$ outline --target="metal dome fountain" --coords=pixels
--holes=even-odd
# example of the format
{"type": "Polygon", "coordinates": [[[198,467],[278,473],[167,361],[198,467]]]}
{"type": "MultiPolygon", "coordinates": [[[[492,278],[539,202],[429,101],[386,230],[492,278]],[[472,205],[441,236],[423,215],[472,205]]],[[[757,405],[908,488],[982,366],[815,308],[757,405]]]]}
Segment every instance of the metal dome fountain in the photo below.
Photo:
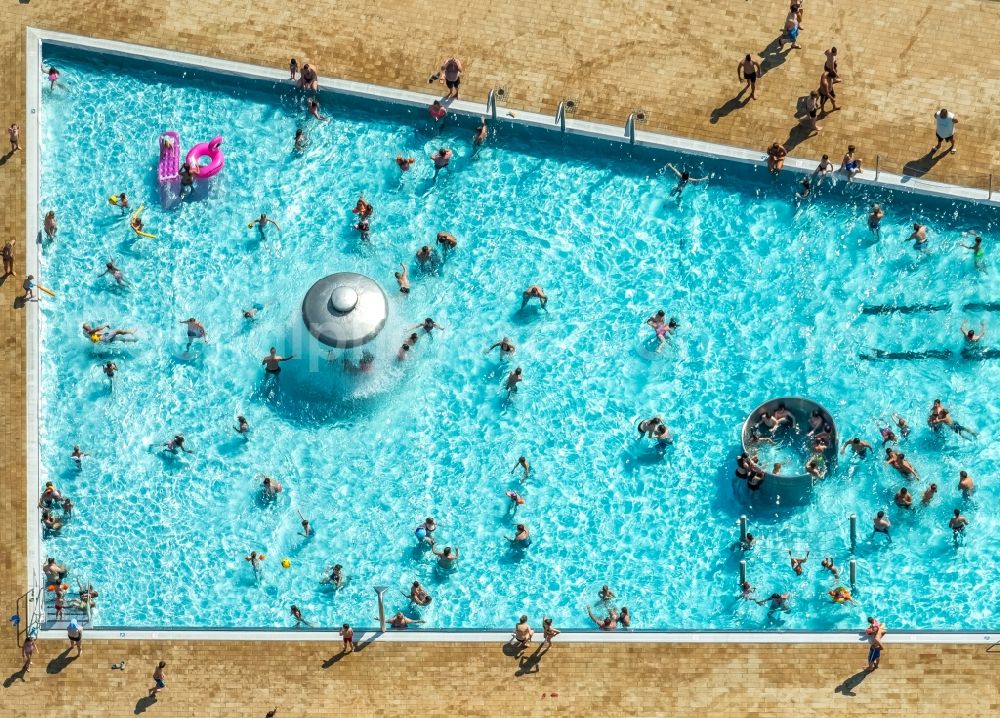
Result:
{"type": "Polygon", "coordinates": [[[384,327],[388,317],[388,298],[379,284],[367,276],[352,272],[339,272],[327,276],[315,282],[305,295],[302,305],[302,319],[310,334],[327,347],[339,349],[349,349],[366,344],[374,339],[384,327]]]}

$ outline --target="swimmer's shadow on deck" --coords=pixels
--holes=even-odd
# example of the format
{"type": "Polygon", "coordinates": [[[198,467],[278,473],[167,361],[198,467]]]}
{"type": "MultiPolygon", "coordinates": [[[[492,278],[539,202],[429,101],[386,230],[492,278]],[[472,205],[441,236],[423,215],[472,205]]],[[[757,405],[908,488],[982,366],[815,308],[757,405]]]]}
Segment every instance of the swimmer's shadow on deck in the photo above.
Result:
{"type": "Polygon", "coordinates": [[[25,682],[25,668],[22,667],[8,676],[3,683],[3,688],[9,688],[17,681],[25,682]]]}
{"type": "Polygon", "coordinates": [[[55,675],[60,673],[65,668],[73,663],[77,658],[77,656],[69,656],[70,648],[66,648],[63,652],[59,654],[50,661],[46,668],[46,673],[50,675],[55,675]]]}
{"type": "Polygon", "coordinates": [[[735,111],[744,108],[750,101],[749,89],[742,89],[738,94],[710,112],[710,124],[716,124],[723,118],[735,111]]]}
{"type": "Polygon", "coordinates": [[[136,704],[134,710],[134,715],[139,715],[143,713],[157,702],[157,698],[155,694],[151,696],[147,694],[139,699],[136,704]]]}
{"type": "Polygon", "coordinates": [[[870,675],[871,671],[865,668],[846,679],[840,684],[834,688],[834,692],[847,697],[857,697],[855,690],[870,675]]]}
{"type": "Polygon", "coordinates": [[[933,169],[936,164],[949,154],[948,148],[936,156],[933,149],[921,157],[909,161],[904,164],[901,173],[905,177],[910,177],[919,178],[925,175],[933,169]]]}
{"type": "Polygon", "coordinates": [[[353,653],[359,653],[365,650],[375,642],[377,636],[373,635],[363,641],[359,641],[355,643],[354,649],[350,654],[342,651],[334,654],[324,661],[320,666],[324,669],[328,669],[345,658],[353,653]]]}
{"type": "Polygon", "coordinates": [[[799,145],[806,140],[818,134],[818,133],[800,122],[798,122],[790,128],[787,139],[782,143],[789,154],[799,145]]]}
{"type": "Polygon", "coordinates": [[[791,51],[791,43],[786,43],[784,48],[779,44],[780,37],[777,37],[758,53],[761,58],[759,77],[763,77],[767,72],[778,67],[785,63],[791,51]]]}

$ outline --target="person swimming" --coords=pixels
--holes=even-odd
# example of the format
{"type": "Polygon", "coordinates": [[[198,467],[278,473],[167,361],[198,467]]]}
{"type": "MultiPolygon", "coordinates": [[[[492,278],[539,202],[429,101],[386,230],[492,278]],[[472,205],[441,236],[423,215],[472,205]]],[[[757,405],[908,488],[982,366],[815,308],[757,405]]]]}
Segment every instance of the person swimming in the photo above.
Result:
{"type": "Polygon", "coordinates": [[[976,231],[968,231],[964,233],[973,235],[974,239],[972,246],[960,242],[960,246],[973,252],[974,266],[978,269],[982,270],[985,266],[985,252],[982,245],[982,238],[976,231]]]}
{"type": "Polygon", "coordinates": [[[110,274],[116,282],[118,286],[127,287],[128,283],[125,279],[120,269],[116,267],[113,261],[108,261],[106,264],[106,269],[99,276],[109,275],[110,274]]]}
{"type": "Polygon", "coordinates": [[[183,435],[179,434],[164,443],[162,449],[172,454],[176,455],[180,452],[190,454],[194,453],[185,446],[185,439],[183,435]]]}
{"type": "Polygon", "coordinates": [[[82,325],[83,334],[89,338],[94,343],[112,343],[116,341],[124,341],[125,338],[135,334],[134,330],[124,329],[111,329],[109,323],[94,327],[85,322],[82,325]]]}
{"type": "Polygon", "coordinates": [[[411,290],[408,274],[408,269],[404,262],[400,262],[401,271],[394,273],[399,289],[400,293],[405,294],[409,294],[411,290]]]}
{"type": "Polygon", "coordinates": [[[670,169],[677,178],[678,181],[675,187],[670,191],[670,196],[680,196],[686,186],[690,183],[697,183],[705,181],[709,178],[707,177],[695,178],[691,176],[687,169],[681,171],[669,163],[665,166],[670,169]]]}

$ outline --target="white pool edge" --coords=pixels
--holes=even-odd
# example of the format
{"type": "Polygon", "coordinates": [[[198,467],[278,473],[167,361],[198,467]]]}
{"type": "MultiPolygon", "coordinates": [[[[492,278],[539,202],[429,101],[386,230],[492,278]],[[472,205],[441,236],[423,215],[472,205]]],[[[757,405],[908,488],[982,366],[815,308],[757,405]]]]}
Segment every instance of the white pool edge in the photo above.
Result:
{"type": "MultiPolygon", "coordinates": [[[[252,80],[288,81],[286,71],[197,55],[28,27],[26,31],[26,168],[25,243],[26,273],[38,276],[39,174],[39,134],[41,63],[41,43],[47,42],[88,51],[97,51],[230,74],[252,80]]],[[[26,585],[38,589],[41,563],[40,523],[29,505],[41,488],[38,430],[41,375],[39,341],[42,320],[38,301],[26,304],[26,410],[27,567],[26,585]]],[[[846,644],[863,642],[860,632],[618,631],[563,631],[558,641],[570,643],[748,643],[771,644],[794,643],[846,644]]],[[[336,627],[329,630],[233,629],[88,629],[88,639],[234,641],[339,641],[336,627]]],[[[635,146],[695,154],[719,160],[756,164],[766,161],[766,153],[656,133],[635,131],[635,146]]],[[[1000,207],[1000,194],[990,201],[986,191],[881,172],[877,181],[870,169],[856,183],[1000,207]]],[[[357,641],[501,643],[511,637],[508,631],[438,631],[422,629],[407,631],[359,631],[357,641]]],[[[322,90],[423,108],[439,96],[338,79],[320,77],[322,90]]],[[[968,644],[989,645],[1000,642],[1000,629],[993,632],[891,631],[886,642],[901,644],[968,644]]],[[[566,133],[629,145],[624,129],[599,123],[566,119],[566,133]]],[[[559,132],[553,117],[519,110],[514,117],[504,113],[503,121],[559,132]]],[[[448,111],[471,116],[485,115],[485,104],[459,100],[450,103],[448,111]]],[[[788,157],[784,168],[810,174],[815,167],[815,161],[788,157]]],[[[64,630],[40,630],[40,639],[64,639],[64,630]]]]}
{"type": "MultiPolygon", "coordinates": [[[[31,503],[40,493],[41,482],[39,445],[40,361],[39,345],[41,316],[40,301],[25,303],[26,425],[26,476],[27,566],[27,587],[38,587],[41,566],[40,523],[31,503]]],[[[27,31],[25,103],[25,144],[24,148],[26,168],[25,209],[25,275],[32,274],[39,280],[38,210],[39,192],[39,126],[41,45],[33,30],[27,31]]],[[[28,605],[29,614],[34,615],[33,591],[27,591],[32,600],[28,605]]]]}

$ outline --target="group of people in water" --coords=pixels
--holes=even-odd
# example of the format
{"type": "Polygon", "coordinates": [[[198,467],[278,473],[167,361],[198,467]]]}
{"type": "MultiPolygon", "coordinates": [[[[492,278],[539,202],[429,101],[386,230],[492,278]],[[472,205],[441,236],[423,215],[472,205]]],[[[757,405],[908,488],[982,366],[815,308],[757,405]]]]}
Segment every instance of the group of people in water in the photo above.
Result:
{"type": "MultiPolygon", "coordinates": [[[[758,463],[757,450],[759,443],[774,443],[778,430],[798,431],[796,416],[781,402],[772,410],[764,409],[753,426],[753,432],[750,437],[751,446],[736,458],[735,476],[746,483],[749,491],[759,491],[768,475],[780,475],[782,464],[775,464],[769,472],[758,463]]],[[[906,418],[893,413],[891,425],[880,424],[879,429],[885,454],[884,463],[909,481],[921,481],[920,474],[904,453],[890,446],[908,438],[912,428],[906,418]]],[[[825,459],[814,466],[809,466],[829,449],[832,427],[827,419],[817,410],[813,410],[807,420],[814,453],[806,465],[806,472],[816,478],[825,477],[825,459]]],[[[927,427],[938,433],[944,426],[968,441],[978,435],[975,431],[955,421],[940,399],[935,399],[927,417],[927,427]]],[[[849,452],[854,457],[865,460],[874,450],[873,445],[859,437],[851,437],[841,444],[839,453],[849,452]]],[[[959,508],[954,508],[948,522],[954,544],[958,547],[970,521],[959,508]]],[[[883,536],[890,544],[892,523],[885,510],[878,510],[872,520],[872,537],[883,536]]],[[[975,479],[965,470],[959,470],[956,490],[964,499],[969,500],[976,490],[975,479]]],[[[901,510],[913,509],[916,498],[904,484],[894,495],[893,504],[901,510]]],[[[756,602],[761,605],[770,602],[772,610],[789,610],[789,593],[777,593],[756,602]]],[[[920,505],[927,506],[932,504],[939,492],[938,483],[930,483],[920,496],[920,505]]],[[[839,586],[828,592],[834,603],[854,603],[847,588],[839,586]]],[[[810,556],[808,550],[803,557],[795,557],[789,549],[790,566],[796,575],[802,575],[804,565],[810,556]]],[[[758,542],[753,533],[748,533],[735,546],[744,551],[754,548],[758,542]]],[[[841,574],[830,556],[826,556],[820,565],[836,580],[841,574]]],[[[742,598],[750,599],[754,589],[748,581],[740,586],[742,598]]]]}

